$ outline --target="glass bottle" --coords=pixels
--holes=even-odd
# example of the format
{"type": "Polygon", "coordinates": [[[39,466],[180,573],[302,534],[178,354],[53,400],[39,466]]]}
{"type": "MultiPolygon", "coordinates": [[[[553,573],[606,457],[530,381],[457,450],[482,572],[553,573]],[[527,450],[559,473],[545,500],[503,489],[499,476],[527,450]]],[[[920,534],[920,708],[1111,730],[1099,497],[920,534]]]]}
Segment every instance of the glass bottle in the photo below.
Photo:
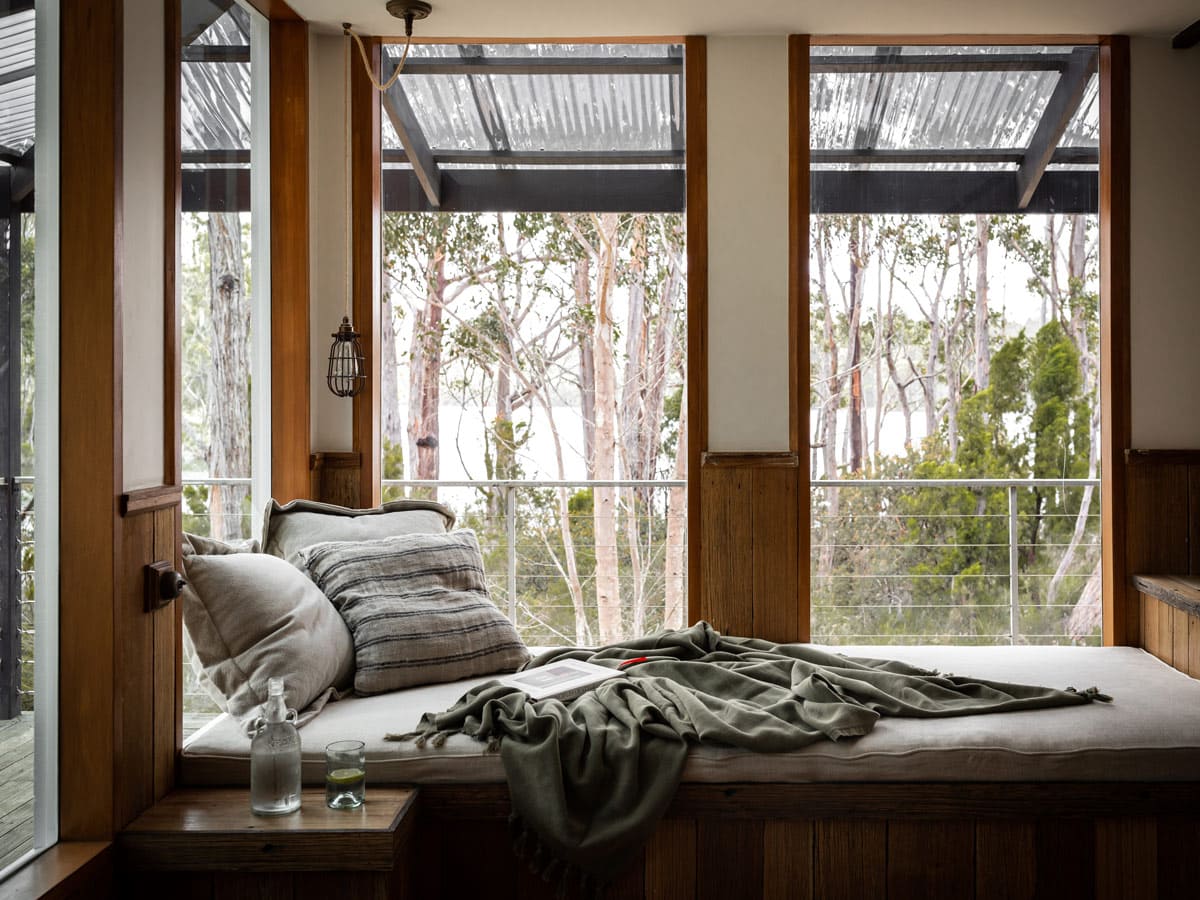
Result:
{"type": "Polygon", "coordinates": [[[296,712],[286,707],[282,679],[271,678],[268,685],[269,695],[251,743],[251,808],[255,815],[282,815],[296,811],[301,806],[301,743],[295,723],[296,712]]]}

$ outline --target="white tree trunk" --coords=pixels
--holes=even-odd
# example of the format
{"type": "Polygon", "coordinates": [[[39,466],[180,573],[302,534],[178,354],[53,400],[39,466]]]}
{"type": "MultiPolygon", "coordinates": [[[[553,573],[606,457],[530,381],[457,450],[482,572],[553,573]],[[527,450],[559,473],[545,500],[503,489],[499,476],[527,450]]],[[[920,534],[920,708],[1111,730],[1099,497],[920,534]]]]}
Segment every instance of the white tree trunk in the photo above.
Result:
{"type": "MultiPolygon", "coordinates": [[[[684,628],[687,616],[686,562],[687,506],[687,488],[670,488],[668,501],[665,558],[665,595],[663,628],[684,628]]],[[[686,480],[688,476],[687,461],[688,455],[687,432],[687,388],[685,384],[681,405],[679,424],[679,434],[673,476],[674,480],[686,480]]]]}
{"type": "Polygon", "coordinates": [[[977,392],[988,388],[990,377],[990,360],[989,327],[988,253],[990,240],[990,216],[981,214],[976,217],[976,284],[974,310],[975,322],[975,354],[974,367],[975,387],[977,392]]]}
{"type": "Polygon", "coordinates": [[[438,479],[440,433],[439,422],[441,354],[444,302],[446,286],[444,251],[437,250],[431,262],[425,305],[414,316],[410,353],[409,415],[407,430],[408,438],[405,466],[410,478],[425,480],[438,479]]]}
{"type": "MultiPolygon", "coordinates": [[[[210,368],[208,382],[209,444],[207,458],[210,475],[215,478],[246,477],[250,475],[250,371],[249,348],[250,308],[246,294],[240,217],[238,213],[214,213],[208,215],[208,239],[210,259],[210,319],[211,323],[210,368]]],[[[243,517],[243,505],[249,493],[248,487],[212,485],[209,491],[210,534],[218,539],[231,540],[249,536],[243,517]]]]}
{"type": "MultiPolygon", "coordinates": [[[[597,265],[597,282],[594,300],[593,354],[595,369],[595,402],[596,406],[594,479],[601,481],[616,479],[616,452],[620,437],[617,432],[616,369],[613,353],[614,326],[612,304],[615,285],[618,215],[604,214],[597,217],[600,258],[597,265]]],[[[621,599],[619,587],[619,567],[616,489],[597,485],[593,490],[593,509],[596,565],[595,578],[600,643],[607,644],[620,640],[623,636],[621,599]]]]}

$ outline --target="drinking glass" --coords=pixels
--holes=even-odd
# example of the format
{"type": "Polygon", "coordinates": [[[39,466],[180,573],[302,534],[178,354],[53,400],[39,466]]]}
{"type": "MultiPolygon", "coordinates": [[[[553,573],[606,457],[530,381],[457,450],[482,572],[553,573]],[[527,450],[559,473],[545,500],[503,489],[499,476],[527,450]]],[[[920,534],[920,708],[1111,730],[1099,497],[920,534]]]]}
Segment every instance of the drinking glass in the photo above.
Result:
{"type": "Polygon", "coordinates": [[[326,805],[332,809],[355,809],[363,804],[365,791],[365,746],[362,741],[352,740],[345,740],[327,744],[325,755],[326,761],[326,805]]]}

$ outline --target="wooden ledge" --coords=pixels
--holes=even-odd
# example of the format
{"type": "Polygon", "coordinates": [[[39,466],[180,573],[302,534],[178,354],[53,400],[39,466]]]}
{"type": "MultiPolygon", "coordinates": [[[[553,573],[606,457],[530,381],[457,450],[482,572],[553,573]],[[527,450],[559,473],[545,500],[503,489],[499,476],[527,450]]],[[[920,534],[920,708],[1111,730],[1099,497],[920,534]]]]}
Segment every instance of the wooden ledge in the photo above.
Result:
{"type": "Polygon", "coordinates": [[[122,517],[148,512],[160,509],[176,507],[181,503],[182,489],[180,485],[163,485],[134,490],[121,495],[120,504],[120,511],[122,517]]]}
{"type": "Polygon", "coordinates": [[[800,464],[800,454],[792,452],[747,452],[743,453],[703,452],[700,465],[705,468],[797,468],[800,464]]]}
{"type": "Polygon", "coordinates": [[[1127,465],[1200,465],[1200,450],[1192,449],[1126,449],[1125,456],[1127,465]]]}
{"type": "Polygon", "coordinates": [[[415,789],[367,787],[366,802],[357,810],[329,810],[324,803],[324,789],[304,789],[299,812],[280,817],[260,817],[250,813],[248,789],[190,789],[174,791],[119,833],[117,841],[124,867],[143,870],[280,872],[285,871],[388,871],[394,867],[398,850],[407,838],[416,816],[410,815],[419,792],[415,789]]]}
{"type": "Polygon", "coordinates": [[[0,895],[11,900],[57,900],[71,897],[106,896],[106,889],[111,882],[111,842],[59,842],[14,873],[0,885],[0,895]]]}
{"type": "Polygon", "coordinates": [[[1131,576],[1131,583],[1141,592],[1195,616],[1200,617],[1200,577],[1176,575],[1146,575],[1139,574],[1131,576]]]}

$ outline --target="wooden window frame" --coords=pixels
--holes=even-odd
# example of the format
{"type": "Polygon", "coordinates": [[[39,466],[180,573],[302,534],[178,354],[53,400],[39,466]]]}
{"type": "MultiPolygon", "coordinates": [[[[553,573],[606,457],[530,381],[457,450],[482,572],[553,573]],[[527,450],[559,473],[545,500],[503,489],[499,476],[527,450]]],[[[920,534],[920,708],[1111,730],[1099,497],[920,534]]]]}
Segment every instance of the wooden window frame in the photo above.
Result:
{"type": "MultiPolygon", "coordinates": [[[[812,46],[845,45],[1091,45],[1099,47],[1100,129],[1099,193],[1101,333],[1101,517],[1103,637],[1104,645],[1137,645],[1139,638],[1138,606],[1127,585],[1125,514],[1125,451],[1131,442],[1130,409],[1130,131],[1129,40],[1123,35],[953,35],[793,35],[789,37],[789,129],[790,139],[789,236],[791,241],[789,291],[790,331],[793,346],[791,380],[792,450],[807,454],[809,429],[807,404],[809,363],[808,319],[810,299],[808,260],[810,237],[809,186],[807,156],[809,145],[809,51],[812,46]]],[[[808,466],[803,464],[800,488],[801,615],[807,641],[811,622],[810,518],[811,490],[808,466]]]]}
{"type": "MultiPolygon", "coordinates": [[[[700,461],[707,442],[707,306],[708,284],[707,154],[707,85],[706,42],[704,36],[617,37],[579,38],[436,38],[416,42],[434,44],[483,43],[618,43],[683,44],[684,63],[687,271],[688,551],[688,621],[698,618],[700,578],[700,461]]],[[[352,77],[352,183],[354,316],[368,360],[368,386],[354,401],[353,450],[360,455],[360,502],[365,506],[378,505],[381,495],[381,454],[379,365],[381,359],[379,294],[382,272],[381,244],[382,216],[380,102],[362,67],[355,65],[352,77]]],[[[399,43],[398,38],[364,38],[372,65],[377,68],[383,43],[399,43]]]]}

